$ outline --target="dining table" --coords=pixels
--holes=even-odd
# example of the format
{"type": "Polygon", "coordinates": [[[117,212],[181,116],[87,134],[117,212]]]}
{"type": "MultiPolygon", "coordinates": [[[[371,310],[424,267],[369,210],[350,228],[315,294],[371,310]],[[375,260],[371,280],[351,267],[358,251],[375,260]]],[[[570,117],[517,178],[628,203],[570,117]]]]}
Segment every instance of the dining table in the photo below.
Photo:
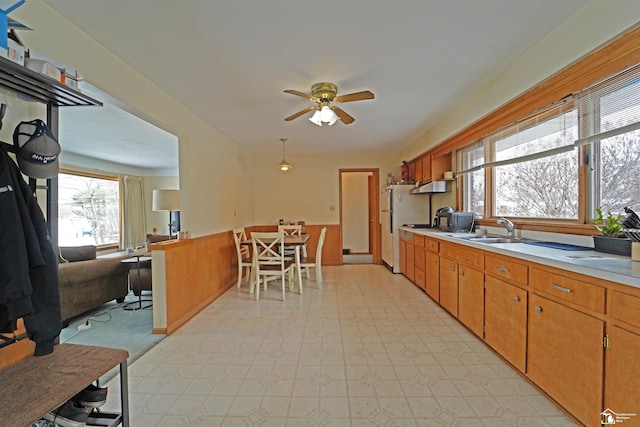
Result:
{"type": "MultiPolygon", "coordinates": [[[[302,296],[303,291],[302,286],[301,260],[300,257],[301,248],[308,242],[311,237],[311,234],[302,234],[298,235],[284,235],[284,247],[294,247],[294,260],[297,277],[299,292],[302,296]]],[[[249,282],[250,284],[250,293],[254,293],[255,275],[255,269],[257,261],[256,255],[255,252],[252,256],[252,268],[249,282]]],[[[251,247],[253,243],[251,238],[241,242],[242,245],[251,247]]],[[[264,241],[268,241],[265,238],[264,241]]]]}

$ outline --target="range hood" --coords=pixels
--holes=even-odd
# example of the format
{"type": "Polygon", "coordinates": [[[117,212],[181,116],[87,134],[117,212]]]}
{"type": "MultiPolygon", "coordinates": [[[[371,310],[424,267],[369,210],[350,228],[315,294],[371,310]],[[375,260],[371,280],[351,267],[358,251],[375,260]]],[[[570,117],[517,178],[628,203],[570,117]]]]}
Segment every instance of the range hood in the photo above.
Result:
{"type": "Polygon", "coordinates": [[[446,192],[446,181],[433,181],[428,183],[410,190],[410,194],[425,194],[442,193],[446,192]]]}

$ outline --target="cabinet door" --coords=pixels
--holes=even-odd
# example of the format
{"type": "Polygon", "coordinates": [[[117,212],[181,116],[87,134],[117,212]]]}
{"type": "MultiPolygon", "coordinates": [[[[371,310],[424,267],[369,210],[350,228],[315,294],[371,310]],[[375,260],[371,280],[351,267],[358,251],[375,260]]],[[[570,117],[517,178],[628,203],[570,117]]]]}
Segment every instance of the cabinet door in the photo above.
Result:
{"type": "Polygon", "coordinates": [[[405,275],[413,282],[415,281],[415,248],[413,244],[407,243],[406,248],[406,271],[405,275]]]}
{"type": "Polygon", "coordinates": [[[628,331],[617,326],[608,328],[608,335],[611,340],[610,350],[606,352],[605,391],[605,401],[604,408],[609,408],[619,414],[624,413],[628,414],[633,413],[638,415],[623,421],[630,426],[640,424],[640,416],[638,402],[638,396],[640,396],[640,363],[638,363],[638,355],[640,355],[640,335],[628,331]]]}
{"type": "Polygon", "coordinates": [[[458,319],[478,336],[483,337],[484,315],[484,272],[463,265],[459,265],[458,284],[459,297],[458,298],[458,319]]]}
{"type": "Polygon", "coordinates": [[[485,341],[524,374],[526,365],[527,315],[527,291],[488,275],[486,279],[485,300],[485,341]]]}
{"type": "Polygon", "coordinates": [[[407,275],[406,270],[407,272],[406,259],[406,252],[407,242],[401,239],[399,243],[399,258],[400,266],[399,266],[401,273],[402,273],[406,276],[407,275]]]}
{"type": "Polygon", "coordinates": [[[415,175],[413,175],[413,179],[422,183],[425,182],[423,170],[423,162],[421,158],[420,158],[415,161],[415,175]]]}
{"type": "Polygon", "coordinates": [[[440,298],[439,271],[439,255],[427,251],[425,255],[425,289],[427,294],[436,301],[439,302],[440,298]]]}
{"type": "Polygon", "coordinates": [[[447,258],[441,257],[439,265],[440,295],[440,305],[443,307],[456,317],[458,316],[458,263],[447,258]]]}
{"type": "Polygon", "coordinates": [[[603,398],[603,353],[604,322],[578,311],[535,294],[530,294],[530,303],[527,375],[575,417],[589,427],[600,427],[600,414],[603,398]]]}

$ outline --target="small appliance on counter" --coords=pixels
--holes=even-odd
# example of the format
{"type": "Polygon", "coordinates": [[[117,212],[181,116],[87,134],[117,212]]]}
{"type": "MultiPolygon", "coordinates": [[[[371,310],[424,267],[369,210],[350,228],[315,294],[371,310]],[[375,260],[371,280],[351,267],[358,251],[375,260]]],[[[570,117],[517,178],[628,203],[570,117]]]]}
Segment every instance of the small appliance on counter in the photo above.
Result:
{"type": "Polygon", "coordinates": [[[456,212],[450,207],[439,209],[436,214],[436,222],[435,227],[436,227],[443,231],[458,233],[473,231],[475,220],[475,213],[471,212],[456,212]]]}

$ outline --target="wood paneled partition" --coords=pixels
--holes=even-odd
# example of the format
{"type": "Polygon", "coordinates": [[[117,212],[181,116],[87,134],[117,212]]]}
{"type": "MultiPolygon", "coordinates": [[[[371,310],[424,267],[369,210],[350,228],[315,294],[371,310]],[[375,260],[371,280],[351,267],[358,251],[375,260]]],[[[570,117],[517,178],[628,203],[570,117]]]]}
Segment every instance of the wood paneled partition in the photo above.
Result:
{"type": "Polygon", "coordinates": [[[153,255],[152,263],[163,262],[161,266],[153,265],[154,273],[158,270],[164,270],[164,277],[154,277],[154,310],[160,310],[164,313],[154,313],[154,325],[153,332],[171,334],[232,286],[237,280],[237,262],[234,242],[231,231],[185,240],[166,241],[149,245],[153,255]],[[157,324],[156,318],[164,318],[165,324],[157,324]],[[164,295],[155,294],[161,292],[164,287],[164,295]],[[158,255],[157,251],[164,252],[158,255]]]}

